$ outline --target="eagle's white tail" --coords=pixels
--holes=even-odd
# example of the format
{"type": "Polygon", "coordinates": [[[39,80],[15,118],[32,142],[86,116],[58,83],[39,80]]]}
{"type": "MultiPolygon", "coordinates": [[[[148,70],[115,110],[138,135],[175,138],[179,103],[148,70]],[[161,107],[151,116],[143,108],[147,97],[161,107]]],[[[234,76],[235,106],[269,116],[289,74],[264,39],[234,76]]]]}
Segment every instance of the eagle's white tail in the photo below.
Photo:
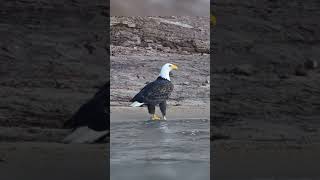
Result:
{"type": "Polygon", "coordinates": [[[145,103],[141,103],[137,101],[136,101],[131,104],[129,105],[132,107],[139,107],[145,103]]]}
{"type": "Polygon", "coordinates": [[[93,143],[98,140],[104,136],[106,136],[108,133],[108,131],[96,131],[85,126],[81,126],[83,127],[79,127],[66,137],[61,141],[64,143],[93,143]]]}

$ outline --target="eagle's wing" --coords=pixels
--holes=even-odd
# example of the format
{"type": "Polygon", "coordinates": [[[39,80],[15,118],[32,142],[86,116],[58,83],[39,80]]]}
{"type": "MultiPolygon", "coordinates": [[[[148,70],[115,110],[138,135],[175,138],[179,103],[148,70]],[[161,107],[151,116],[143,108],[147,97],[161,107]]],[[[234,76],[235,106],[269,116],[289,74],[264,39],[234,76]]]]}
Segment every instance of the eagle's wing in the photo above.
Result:
{"type": "Polygon", "coordinates": [[[132,102],[135,101],[142,102],[148,104],[156,104],[164,101],[168,99],[171,94],[171,93],[173,90],[173,84],[169,81],[161,81],[157,80],[148,84],[131,100],[132,102]]]}

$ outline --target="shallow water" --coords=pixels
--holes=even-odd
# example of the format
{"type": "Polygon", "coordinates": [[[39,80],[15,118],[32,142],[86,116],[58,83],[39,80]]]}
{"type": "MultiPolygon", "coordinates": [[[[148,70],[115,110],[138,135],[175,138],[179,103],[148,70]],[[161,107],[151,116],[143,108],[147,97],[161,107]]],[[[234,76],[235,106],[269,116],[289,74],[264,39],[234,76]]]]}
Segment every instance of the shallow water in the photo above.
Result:
{"type": "Polygon", "coordinates": [[[209,124],[209,120],[169,120],[167,121],[142,121],[120,122],[115,122],[111,123],[111,150],[110,154],[111,174],[111,180],[118,180],[135,179],[140,180],[153,178],[153,180],[162,179],[170,180],[171,179],[209,180],[209,161],[210,157],[209,124]]]}

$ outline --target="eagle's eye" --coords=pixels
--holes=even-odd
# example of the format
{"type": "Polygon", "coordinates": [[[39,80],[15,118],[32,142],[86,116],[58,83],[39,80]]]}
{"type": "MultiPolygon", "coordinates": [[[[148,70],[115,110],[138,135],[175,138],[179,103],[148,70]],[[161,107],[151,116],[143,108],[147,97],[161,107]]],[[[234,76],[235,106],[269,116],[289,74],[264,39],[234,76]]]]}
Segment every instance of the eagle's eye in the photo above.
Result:
{"type": "Polygon", "coordinates": [[[172,65],[169,65],[170,68],[172,65]]]}

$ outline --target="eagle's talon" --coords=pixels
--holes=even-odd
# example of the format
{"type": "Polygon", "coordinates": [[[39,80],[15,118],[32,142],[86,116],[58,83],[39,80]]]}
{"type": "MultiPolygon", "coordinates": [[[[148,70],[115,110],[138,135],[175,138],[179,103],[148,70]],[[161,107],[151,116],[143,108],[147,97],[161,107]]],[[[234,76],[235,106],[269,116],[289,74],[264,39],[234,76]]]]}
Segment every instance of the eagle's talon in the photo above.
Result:
{"type": "Polygon", "coordinates": [[[160,120],[161,119],[158,115],[154,114],[153,114],[151,118],[151,120],[160,120]]]}

